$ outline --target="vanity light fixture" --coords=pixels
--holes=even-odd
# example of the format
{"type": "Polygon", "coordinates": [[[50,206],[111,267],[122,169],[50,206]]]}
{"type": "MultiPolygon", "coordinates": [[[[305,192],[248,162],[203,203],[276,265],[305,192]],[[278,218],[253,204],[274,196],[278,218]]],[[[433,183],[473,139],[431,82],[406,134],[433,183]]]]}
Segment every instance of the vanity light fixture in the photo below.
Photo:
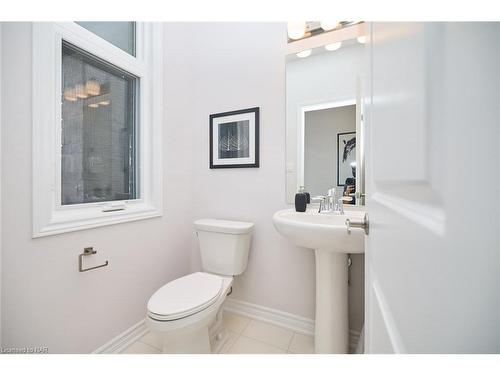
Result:
{"type": "Polygon", "coordinates": [[[288,22],[287,26],[287,30],[288,36],[289,38],[294,40],[302,38],[305,34],[306,30],[306,22],[304,21],[301,21],[297,22],[288,22]]]}
{"type": "Polygon", "coordinates": [[[367,43],[366,42],[366,38],[367,39],[366,35],[361,35],[363,36],[358,36],[357,39],[358,43],[363,44],[367,43]]]}
{"type": "Polygon", "coordinates": [[[325,45],[325,49],[329,51],[333,51],[337,50],[342,46],[342,42],[336,42],[334,43],[333,43],[325,45]]]}
{"type": "Polygon", "coordinates": [[[321,28],[325,31],[329,31],[334,29],[337,28],[340,22],[336,21],[322,21],[320,22],[321,28]]]}
{"type": "Polygon", "coordinates": [[[304,50],[296,54],[296,56],[300,58],[304,58],[310,56],[312,51],[311,49],[307,49],[309,50],[304,50]]]}

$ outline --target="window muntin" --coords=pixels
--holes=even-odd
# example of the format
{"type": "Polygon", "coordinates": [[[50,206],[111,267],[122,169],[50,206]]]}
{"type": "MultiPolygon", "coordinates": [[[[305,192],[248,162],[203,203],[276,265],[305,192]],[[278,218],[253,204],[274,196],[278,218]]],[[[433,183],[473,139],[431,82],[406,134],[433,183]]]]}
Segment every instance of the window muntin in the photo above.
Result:
{"type": "Polygon", "coordinates": [[[136,56],[136,22],[98,22],[76,22],[76,23],[126,52],[133,56],[136,56]]]}
{"type": "Polygon", "coordinates": [[[62,55],[62,97],[61,199],[62,205],[137,199],[138,195],[137,150],[138,121],[137,110],[139,78],[72,45],[63,40],[62,55]]]}

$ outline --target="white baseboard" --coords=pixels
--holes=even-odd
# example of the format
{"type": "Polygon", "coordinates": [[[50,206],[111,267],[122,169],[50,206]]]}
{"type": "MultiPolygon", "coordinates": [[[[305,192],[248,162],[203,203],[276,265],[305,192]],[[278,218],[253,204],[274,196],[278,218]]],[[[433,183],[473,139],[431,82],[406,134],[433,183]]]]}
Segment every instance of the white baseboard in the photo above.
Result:
{"type": "Polygon", "coordinates": [[[122,333],[92,352],[92,354],[117,354],[122,352],[129,346],[138,340],[149,331],[147,327],[144,319],[143,319],[122,333]]]}
{"type": "MultiPolygon", "coordinates": [[[[248,317],[252,319],[265,322],[291,330],[300,333],[308,335],[314,335],[314,320],[267,307],[231,298],[227,298],[223,306],[224,310],[248,317]]],[[[360,336],[360,332],[353,330],[349,330],[349,348],[351,353],[355,352],[360,336]]]]}
{"type": "Polygon", "coordinates": [[[257,320],[270,323],[284,328],[308,335],[314,335],[314,320],[303,317],[278,310],[231,298],[227,298],[223,306],[224,310],[232,312],[257,320]]]}

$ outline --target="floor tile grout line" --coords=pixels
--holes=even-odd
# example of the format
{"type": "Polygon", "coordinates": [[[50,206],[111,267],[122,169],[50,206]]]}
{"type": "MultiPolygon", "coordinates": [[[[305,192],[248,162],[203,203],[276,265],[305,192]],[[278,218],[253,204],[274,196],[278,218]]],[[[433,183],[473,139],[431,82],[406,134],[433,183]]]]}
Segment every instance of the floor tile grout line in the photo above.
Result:
{"type": "MultiPolygon", "coordinates": [[[[289,342],[288,346],[290,346],[293,338],[296,334],[302,334],[305,336],[315,336],[313,335],[306,334],[289,329],[279,325],[274,324],[264,320],[253,319],[245,316],[234,313],[231,314],[249,319],[249,321],[243,329],[240,335],[242,335],[248,338],[253,338],[243,334],[244,330],[249,327],[251,321],[267,324],[287,331],[292,332],[292,337],[289,342]]],[[[276,348],[277,346],[272,345],[276,348]]],[[[262,342],[263,341],[257,340],[258,341],[262,342]]],[[[234,332],[236,331],[231,331],[234,332]]]]}
{"type": "Polygon", "coordinates": [[[287,349],[271,344],[270,343],[256,338],[241,334],[240,336],[242,336],[248,339],[256,341],[260,343],[262,343],[273,347],[281,350],[285,350],[286,351],[287,349]]]}
{"type": "MultiPolygon", "coordinates": [[[[254,340],[260,343],[262,343],[271,346],[280,350],[284,350],[287,351],[291,343],[291,338],[286,349],[283,348],[269,343],[243,334],[243,330],[242,333],[239,335],[249,339],[254,340]]],[[[294,333],[293,331],[287,330],[288,331],[292,333],[292,336],[290,337],[293,337],[294,333]]],[[[279,328],[281,328],[280,326],[279,328]]]]}
{"type": "Polygon", "coordinates": [[[226,351],[223,353],[219,353],[222,354],[231,354],[230,351],[232,348],[236,343],[241,336],[241,334],[238,334],[236,338],[233,342],[234,343],[230,344],[226,351]]]}
{"type": "MultiPolygon", "coordinates": [[[[244,325],[241,330],[241,332],[239,332],[229,329],[231,328],[226,327],[227,330],[239,335],[247,328],[250,323],[252,319],[245,316],[234,313],[230,313],[231,315],[246,319],[247,320],[248,320],[244,325]]],[[[223,320],[223,324],[225,327],[224,322],[224,317],[223,320]]]]}
{"type": "Polygon", "coordinates": [[[146,336],[144,334],[140,339],[135,341],[136,342],[141,342],[141,343],[153,348],[160,351],[161,353],[161,349],[154,346],[150,344],[143,341],[142,342],[142,337],[146,336]]]}
{"type": "MultiPolygon", "coordinates": [[[[159,354],[161,354],[161,350],[153,346],[139,340],[137,340],[135,341],[124,349],[124,350],[119,353],[122,354],[146,354],[144,353],[125,353],[125,349],[126,350],[132,346],[137,343],[140,343],[154,349],[160,353],[156,353],[159,354]]],[[[151,354],[153,353],[148,353],[151,354]]]]}
{"type": "Polygon", "coordinates": [[[141,343],[147,346],[149,346],[149,347],[159,351],[161,354],[161,349],[158,348],[147,343],[141,341],[141,343]]]}
{"type": "Polygon", "coordinates": [[[288,344],[287,351],[287,353],[290,349],[291,344],[296,334],[297,333],[292,331],[292,335],[288,344]]]}
{"type": "Polygon", "coordinates": [[[248,321],[243,329],[241,330],[240,335],[243,335],[243,333],[250,325],[253,320],[253,319],[248,318],[247,317],[248,321]]]}
{"type": "MultiPolygon", "coordinates": [[[[266,345],[278,350],[283,351],[286,353],[279,353],[282,354],[286,354],[287,352],[288,351],[284,349],[268,343],[254,338],[243,335],[239,335],[238,339],[241,337],[243,337],[249,340],[257,342],[257,343],[266,345]]],[[[256,354],[254,353],[229,353],[232,354],[256,354]]],[[[235,341],[231,347],[236,344],[236,342],[239,340],[235,340],[235,341]]],[[[272,354],[270,353],[260,353],[263,354],[272,354]]]]}
{"type": "MultiPolygon", "coordinates": [[[[284,349],[275,345],[273,345],[269,343],[243,334],[243,333],[248,326],[249,326],[251,321],[256,321],[256,320],[248,318],[250,320],[249,321],[246,326],[238,336],[231,346],[231,347],[227,349],[229,350],[235,345],[239,338],[243,336],[244,337],[248,339],[253,340],[259,343],[271,346],[272,347],[281,350],[285,350],[286,353],[287,349],[284,349]]],[[[228,330],[234,333],[236,333],[235,331],[231,331],[229,328],[228,330]]]]}
{"type": "Polygon", "coordinates": [[[248,318],[247,317],[248,321],[243,328],[239,334],[242,335],[245,330],[249,327],[252,321],[255,321],[252,319],[248,318]]]}

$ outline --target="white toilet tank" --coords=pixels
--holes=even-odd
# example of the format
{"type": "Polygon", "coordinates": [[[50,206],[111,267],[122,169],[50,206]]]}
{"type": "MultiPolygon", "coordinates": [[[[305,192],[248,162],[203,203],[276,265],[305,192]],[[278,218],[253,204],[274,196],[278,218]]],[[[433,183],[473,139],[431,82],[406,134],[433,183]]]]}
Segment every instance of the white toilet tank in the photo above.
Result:
{"type": "Polygon", "coordinates": [[[209,272],[221,275],[229,276],[238,275],[244,272],[246,268],[251,241],[251,237],[254,225],[253,223],[236,221],[212,219],[198,219],[194,223],[199,242],[203,270],[209,272]]]}

